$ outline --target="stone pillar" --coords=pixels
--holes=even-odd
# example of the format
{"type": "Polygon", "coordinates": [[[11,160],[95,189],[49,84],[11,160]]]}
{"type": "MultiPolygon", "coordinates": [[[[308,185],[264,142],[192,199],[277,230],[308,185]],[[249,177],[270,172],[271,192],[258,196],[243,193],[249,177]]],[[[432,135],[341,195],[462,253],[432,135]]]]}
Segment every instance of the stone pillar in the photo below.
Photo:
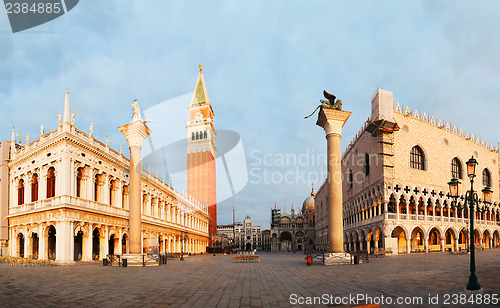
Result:
{"type": "Polygon", "coordinates": [[[411,238],[406,238],[406,253],[409,254],[410,254],[411,250],[410,246],[411,242],[411,238]]]}
{"type": "Polygon", "coordinates": [[[425,253],[428,253],[428,238],[429,240],[428,236],[426,237],[424,237],[424,247],[425,253]]]}
{"type": "Polygon", "coordinates": [[[328,252],[344,252],[343,237],[343,212],[341,160],[341,130],[351,113],[346,111],[325,108],[321,108],[318,116],[317,125],[321,127],[325,130],[327,142],[327,163],[328,179],[327,189],[328,201],[327,205],[328,209],[328,252]]]}
{"type": "Polygon", "coordinates": [[[458,251],[459,249],[459,247],[458,238],[454,238],[454,247],[453,251],[458,251]]]}
{"type": "Polygon", "coordinates": [[[445,250],[445,238],[440,238],[440,248],[442,252],[445,250]]]}
{"type": "Polygon", "coordinates": [[[84,261],[88,261],[92,260],[92,255],[93,235],[93,229],[91,224],[90,223],[87,227],[87,232],[86,236],[82,237],[82,260],[84,261]]]}
{"type": "Polygon", "coordinates": [[[74,244],[73,231],[73,222],[65,221],[61,221],[57,223],[56,234],[56,262],[61,263],[68,263],[73,261],[73,253],[74,253],[72,248],[74,244]]]}
{"type": "Polygon", "coordinates": [[[142,169],[141,158],[141,150],[144,140],[151,134],[151,130],[146,126],[138,114],[138,110],[134,110],[134,120],[130,123],[120,127],[119,129],[125,137],[128,143],[130,151],[130,174],[129,197],[129,252],[132,254],[141,254],[142,250],[141,241],[142,243],[141,218],[141,175],[140,173],[142,169]]]}

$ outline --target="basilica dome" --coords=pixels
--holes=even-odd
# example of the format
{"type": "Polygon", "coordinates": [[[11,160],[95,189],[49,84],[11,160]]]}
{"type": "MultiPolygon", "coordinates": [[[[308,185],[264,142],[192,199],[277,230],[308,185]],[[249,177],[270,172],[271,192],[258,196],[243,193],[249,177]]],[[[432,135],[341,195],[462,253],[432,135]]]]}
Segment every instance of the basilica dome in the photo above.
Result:
{"type": "Polygon", "coordinates": [[[311,210],[314,210],[315,206],[315,198],[314,200],[315,193],[313,189],[311,192],[311,195],[305,199],[304,203],[303,201],[303,206],[302,210],[303,212],[311,210]]]}

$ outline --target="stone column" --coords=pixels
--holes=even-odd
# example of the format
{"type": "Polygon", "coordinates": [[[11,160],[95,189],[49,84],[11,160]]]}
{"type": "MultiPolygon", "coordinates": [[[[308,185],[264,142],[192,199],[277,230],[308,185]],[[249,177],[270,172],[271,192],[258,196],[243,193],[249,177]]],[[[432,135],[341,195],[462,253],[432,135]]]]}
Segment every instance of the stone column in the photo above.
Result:
{"type": "Polygon", "coordinates": [[[443,252],[445,249],[445,238],[440,238],[440,250],[443,252]]]}
{"type": "Polygon", "coordinates": [[[429,240],[428,236],[426,237],[424,237],[424,248],[426,254],[428,251],[428,240],[429,240]]]}
{"type": "Polygon", "coordinates": [[[151,130],[145,125],[143,120],[134,112],[134,120],[130,123],[120,127],[119,129],[125,137],[128,143],[130,151],[130,174],[129,197],[129,253],[134,254],[141,254],[142,250],[141,241],[142,243],[141,220],[141,176],[140,172],[142,168],[141,159],[141,150],[144,140],[151,134],[151,130]]]}
{"type": "Polygon", "coordinates": [[[328,252],[344,252],[343,237],[342,181],[341,164],[341,130],[351,113],[346,111],[325,108],[321,108],[318,116],[317,125],[321,127],[325,130],[327,142],[327,158],[328,182],[327,186],[328,204],[328,221],[328,252]]]}

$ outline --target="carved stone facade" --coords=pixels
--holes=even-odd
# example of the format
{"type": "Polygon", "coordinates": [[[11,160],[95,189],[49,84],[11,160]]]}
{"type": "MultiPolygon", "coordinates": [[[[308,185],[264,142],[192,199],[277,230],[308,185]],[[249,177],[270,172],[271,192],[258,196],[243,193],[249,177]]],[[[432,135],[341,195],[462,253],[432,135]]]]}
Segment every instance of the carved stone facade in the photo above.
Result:
{"type": "MultiPolygon", "coordinates": [[[[8,208],[8,217],[2,210],[0,220],[8,219],[8,239],[2,238],[4,245],[8,244],[8,255],[13,256],[52,259],[60,263],[102,258],[109,254],[126,253],[128,249],[129,169],[129,160],[121,154],[92,136],[76,128],[69,120],[69,102],[66,103],[63,122],[50,132],[41,134],[39,138],[25,145],[15,144],[14,137],[11,142],[7,176],[2,172],[1,184],[8,183],[9,199],[2,192],[0,209],[8,208]]],[[[184,234],[184,253],[203,253],[208,245],[208,211],[206,206],[178,192],[161,180],[142,169],[141,197],[143,239],[158,239],[160,252],[180,252],[184,234]]],[[[9,142],[1,142],[2,151],[9,146],[9,142]]]]}
{"type": "MultiPolygon", "coordinates": [[[[399,103],[394,107],[391,92],[379,88],[372,99],[372,116],[363,126],[342,156],[344,240],[345,249],[349,251],[364,250],[391,250],[395,253],[425,252],[464,249],[468,244],[468,210],[458,210],[449,194],[447,182],[453,177],[461,178],[459,205],[463,204],[465,191],[470,188],[465,162],[473,155],[479,163],[473,188],[481,194],[481,189],[487,185],[494,191],[492,205],[480,204],[485,209],[484,213],[475,212],[475,244],[485,248],[500,247],[499,170],[499,156],[498,147],[494,147],[483,140],[425,113],[420,114],[416,109],[402,108],[399,103]]],[[[326,190],[323,184],[316,196],[317,221],[316,240],[318,248],[326,250],[325,236],[328,231],[324,223],[326,215],[326,190]]]]}

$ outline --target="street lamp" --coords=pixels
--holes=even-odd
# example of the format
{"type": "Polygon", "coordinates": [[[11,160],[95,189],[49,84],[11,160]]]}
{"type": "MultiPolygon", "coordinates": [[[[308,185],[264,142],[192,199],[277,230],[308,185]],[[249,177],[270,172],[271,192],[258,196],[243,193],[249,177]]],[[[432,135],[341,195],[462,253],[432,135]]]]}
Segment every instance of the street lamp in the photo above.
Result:
{"type": "MultiPolygon", "coordinates": [[[[470,268],[470,272],[469,281],[467,285],[467,290],[475,291],[481,289],[481,287],[476,276],[475,257],[474,227],[474,208],[477,207],[476,211],[480,213],[485,212],[486,208],[479,208],[479,199],[477,194],[473,188],[476,165],[479,163],[472,157],[466,162],[467,166],[467,173],[472,187],[465,194],[465,201],[464,205],[458,206],[456,201],[459,195],[458,188],[459,181],[457,178],[453,178],[448,183],[450,191],[450,196],[454,199],[458,209],[460,210],[466,208],[468,204],[470,210],[469,214],[470,228],[470,268]]],[[[482,190],[483,196],[483,203],[487,204],[491,204],[491,199],[492,191],[490,187],[486,187],[482,190]]]]}

